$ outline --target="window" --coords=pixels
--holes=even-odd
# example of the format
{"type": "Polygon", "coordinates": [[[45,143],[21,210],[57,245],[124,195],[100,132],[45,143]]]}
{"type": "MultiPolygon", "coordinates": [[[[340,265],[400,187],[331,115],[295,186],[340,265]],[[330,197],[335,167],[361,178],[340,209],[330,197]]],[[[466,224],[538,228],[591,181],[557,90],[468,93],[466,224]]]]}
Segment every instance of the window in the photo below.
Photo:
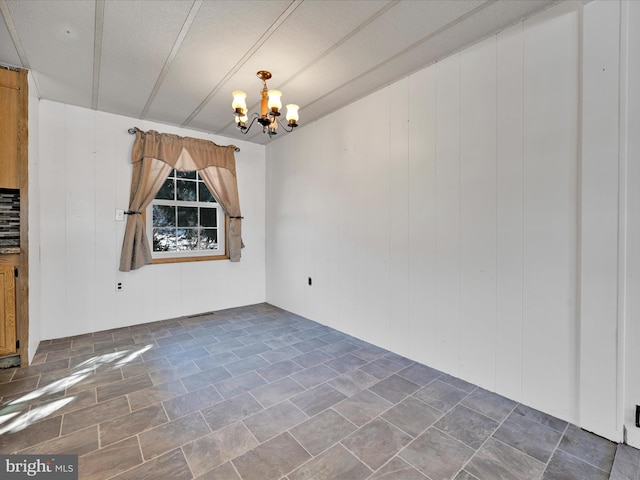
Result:
{"type": "Polygon", "coordinates": [[[223,211],[197,172],[182,172],[173,170],[146,211],[146,220],[147,235],[151,244],[153,263],[160,263],[164,260],[168,261],[209,259],[216,258],[228,258],[225,251],[225,229],[226,219],[223,211]]]}

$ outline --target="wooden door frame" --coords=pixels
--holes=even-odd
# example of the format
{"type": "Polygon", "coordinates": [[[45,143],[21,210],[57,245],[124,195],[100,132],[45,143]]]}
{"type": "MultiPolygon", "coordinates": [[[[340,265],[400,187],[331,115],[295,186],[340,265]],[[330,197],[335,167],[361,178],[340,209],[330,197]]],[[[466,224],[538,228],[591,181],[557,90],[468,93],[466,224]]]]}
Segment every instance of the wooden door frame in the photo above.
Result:
{"type": "Polygon", "coordinates": [[[29,99],[28,88],[28,71],[21,68],[18,72],[19,77],[18,112],[18,151],[17,155],[18,165],[19,185],[21,194],[20,217],[20,243],[21,249],[18,276],[16,280],[16,304],[17,338],[19,342],[18,354],[20,354],[21,366],[29,366],[28,350],[29,346],[29,243],[28,231],[29,219],[28,213],[29,209],[28,153],[28,103],[29,99]]]}

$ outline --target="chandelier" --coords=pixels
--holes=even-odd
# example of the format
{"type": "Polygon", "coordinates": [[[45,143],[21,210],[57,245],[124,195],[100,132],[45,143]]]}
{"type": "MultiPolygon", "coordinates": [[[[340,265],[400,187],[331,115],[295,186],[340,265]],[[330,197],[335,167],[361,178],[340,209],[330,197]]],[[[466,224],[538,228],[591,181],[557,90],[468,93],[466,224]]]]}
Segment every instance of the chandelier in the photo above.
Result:
{"type": "Polygon", "coordinates": [[[260,113],[254,113],[251,121],[247,127],[248,119],[246,101],[247,94],[242,91],[236,91],[232,92],[233,98],[232,106],[234,110],[236,125],[239,130],[244,134],[248,133],[256,120],[262,125],[263,132],[271,137],[277,134],[278,122],[286,132],[291,132],[297,126],[299,105],[291,104],[286,105],[287,110],[286,117],[288,124],[286,125],[280,121],[278,117],[281,116],[280,110],[282,106],[281,100],[282,92],[275,90],[268,90],[266,81],[271,79],[272,75],[269,71],[261,70],[255,75],[264,83],[261,92],[260,113]]]}

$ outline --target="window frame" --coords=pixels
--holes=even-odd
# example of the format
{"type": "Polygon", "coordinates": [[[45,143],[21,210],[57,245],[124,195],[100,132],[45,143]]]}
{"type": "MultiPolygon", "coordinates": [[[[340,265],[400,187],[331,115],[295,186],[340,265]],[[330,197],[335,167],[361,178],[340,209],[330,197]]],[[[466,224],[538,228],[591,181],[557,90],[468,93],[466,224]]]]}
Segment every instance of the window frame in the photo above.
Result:
{"type": "Polygon", "coordinates": [[[194,170],[195,176],[194,180],[183,177],[179,177],[178,174],[192,172],[184,172],[174,169],[167,178],[174,181],[181,180],[187,180],[196,184],[196,192],[199,192],[198,183],[202,184],[214,198],[215,202],[206,202],[178,200],[176,188],[174,188],[174,200],[154,198],[142,214],[152,258],[152,264],[220,260],[229,259],[228,244],[226,237],[229,226],[229,219],[219,204],[198,173],[194,170]],[[221,247],[218,254],[212,255],[210,250],[189,250],[165,252],[157,252],[153,250],[153,205],[161,205],[203,208],[215,208],[217,213],[217,220],[216,224],[218,243],[221,247]]]}

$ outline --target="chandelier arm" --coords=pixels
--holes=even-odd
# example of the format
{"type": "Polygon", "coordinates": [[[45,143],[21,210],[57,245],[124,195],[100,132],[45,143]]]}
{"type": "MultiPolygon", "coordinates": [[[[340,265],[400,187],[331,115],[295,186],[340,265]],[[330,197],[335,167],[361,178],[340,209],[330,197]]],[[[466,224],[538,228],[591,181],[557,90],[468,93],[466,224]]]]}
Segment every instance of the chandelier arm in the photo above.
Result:
{"type": "Polygon", "coordinates": [[[258,114],[254,112],[252,121],[250,122],[248,127],[243,127],[237,126],[241,133],[246,135],[252,127],[258,117],[258,114]]]}
{"type": "Polygon", "coordinates": [[[292,132],[294,128],[295,127],[291,127],[288,129],[286,124],[284,124],[280,119],[276,117],[276,120],[283,129],[288,133],[292,132]]]}

